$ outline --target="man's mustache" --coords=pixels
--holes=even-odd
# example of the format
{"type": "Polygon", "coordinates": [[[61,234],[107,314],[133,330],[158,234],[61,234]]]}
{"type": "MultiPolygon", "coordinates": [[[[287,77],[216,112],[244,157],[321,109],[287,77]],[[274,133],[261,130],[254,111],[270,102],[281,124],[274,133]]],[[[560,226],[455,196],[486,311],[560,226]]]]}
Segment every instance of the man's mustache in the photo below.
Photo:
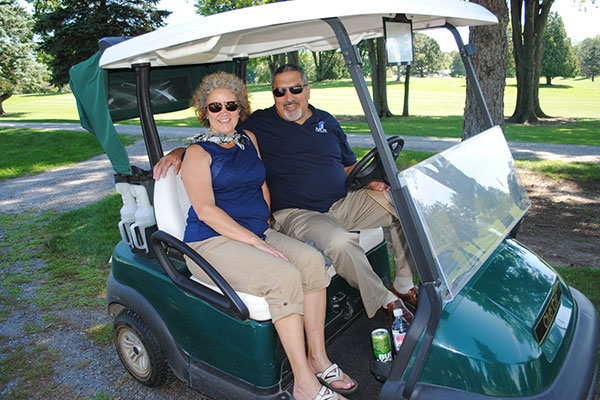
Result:
{"type": "Polygon", "coordinates": [[[283,104],[284,106],[293,105],[299,105],[299,103],[297,101],[293,100],[286,102],[283,104]]]}

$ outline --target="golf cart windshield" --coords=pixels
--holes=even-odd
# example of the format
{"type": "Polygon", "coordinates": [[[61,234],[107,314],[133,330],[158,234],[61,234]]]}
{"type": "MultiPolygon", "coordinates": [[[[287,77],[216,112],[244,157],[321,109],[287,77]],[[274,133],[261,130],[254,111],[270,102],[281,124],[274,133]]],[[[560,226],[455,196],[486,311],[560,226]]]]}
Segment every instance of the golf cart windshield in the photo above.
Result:
{"type": "Polygon", "coordinates": [[[530,206],[529,200],[523,188],[518,184],[513,159],[499,127],[494,127],[422,162],[401,172],[399,176],[401,184],[409,193],[409,197],[423,229],[442,280],[440,288],[444,302],[451,301],[520,220],[530,206]]]}

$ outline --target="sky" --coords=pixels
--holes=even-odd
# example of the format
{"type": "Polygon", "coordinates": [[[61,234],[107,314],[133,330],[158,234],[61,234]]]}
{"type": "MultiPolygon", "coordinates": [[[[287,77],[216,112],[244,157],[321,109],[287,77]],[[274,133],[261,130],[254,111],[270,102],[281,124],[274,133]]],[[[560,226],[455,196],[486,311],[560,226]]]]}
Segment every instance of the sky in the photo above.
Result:
{"type": "MultiPolygon", "coordinates": [[[[594,37],[600,33],[600,1],[596,1],[597,5],[593,5],[589,0],[586,3],[587,11],[579,10],[574,0],[556,0],[551,9],[552,12],[558,12],[562,18],[566,28],[567,34],[574,44],[588,37],[594,37]]],[[[185,22],[196,17],[193,0],[161,0],[157,8],[164,9],[174,12],[166,19],[167,24],[176,24],[185,22]]],[[[456,50],[456,45],[450,32],[442,29],[426,32],[438,42],[443,51],[449,51],[456,50]]],[[[468,29],[460,29],[461,34],[465,43],[468,42],[468,29]]]]}

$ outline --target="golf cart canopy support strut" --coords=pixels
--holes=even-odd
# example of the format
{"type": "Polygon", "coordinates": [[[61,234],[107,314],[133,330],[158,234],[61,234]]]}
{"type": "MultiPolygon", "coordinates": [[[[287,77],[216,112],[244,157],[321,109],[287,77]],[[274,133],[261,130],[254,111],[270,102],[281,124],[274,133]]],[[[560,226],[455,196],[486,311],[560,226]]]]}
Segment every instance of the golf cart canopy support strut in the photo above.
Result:
{"type": "Polygon", "coordinates": [[[485,129],[492,128],[494,125],[482,91],[475,73],[470,57],[475,54],[473,47],[470,43],[466,45],[464,44],[461,36],[456,27],[448,23],[443,26],[450,31],[453,35],[457,44],[461,58],[465,67],[467,78],[472,86],[477,102],[485,122],[485,129]]]}
{"type": "Polygon", "coordinates": [[[141,63],[139,64],[133,64],[132,67],[136,74],[136,93],[141,125],[148,155],[151,169],[154,167],[163,156],[163,152],[156,125],[153,114],[150,96],[150,63],[141,63]]]}

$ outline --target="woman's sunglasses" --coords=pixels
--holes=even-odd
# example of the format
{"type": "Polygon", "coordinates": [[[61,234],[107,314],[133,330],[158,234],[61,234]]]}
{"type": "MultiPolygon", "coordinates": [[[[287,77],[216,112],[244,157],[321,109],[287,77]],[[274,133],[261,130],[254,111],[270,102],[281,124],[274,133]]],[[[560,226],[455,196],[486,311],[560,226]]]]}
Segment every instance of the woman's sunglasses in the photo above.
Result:
{"type": "Polygon", "coordinates": [[[295,95],[302,93],[303,89],[309,84],[297,84],[299,85],[290,86],[286,88],[287,87],[280,87],[273,89],[273,93],[275,97],[281,97],[285,95],[287,89],[288,90],[289,88],[290,93],[294,94],[295,95]]]}
{"type": "Polygon", "coordinates": [[[237,101],[229,101],[224,103],[218,102],[209,103],[207,106],[208,110],[213,113],[217,113],[221,111],[223,107],[223,105],[225,106],[226,110],[232,112],[237,110],[239,106],[237,101]]]}

